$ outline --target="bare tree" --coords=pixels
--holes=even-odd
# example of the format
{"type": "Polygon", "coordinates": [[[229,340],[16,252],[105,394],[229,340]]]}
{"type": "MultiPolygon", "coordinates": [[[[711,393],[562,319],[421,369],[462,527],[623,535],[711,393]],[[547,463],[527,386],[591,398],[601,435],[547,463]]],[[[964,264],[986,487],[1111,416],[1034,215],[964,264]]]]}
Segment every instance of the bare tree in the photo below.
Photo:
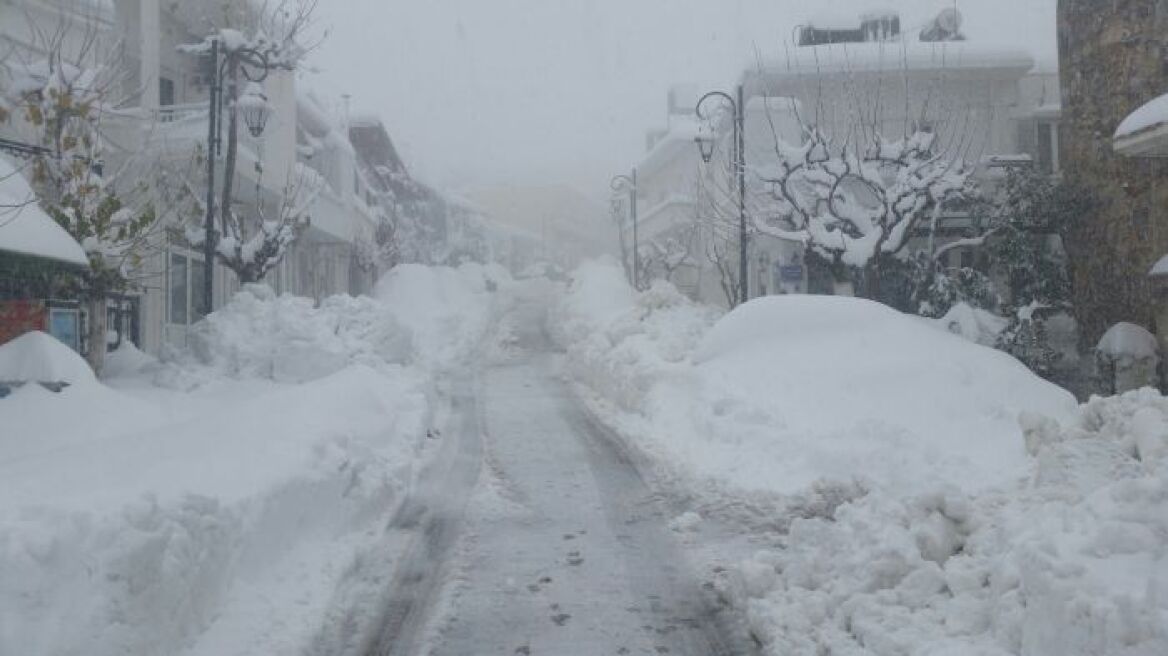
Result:
{"type": "Polygon", "coordinates": [[[32,45],[28,50],[12,49],[3,54],[0,95],[7,107],[0,118],[8,121],[18,138],[31,145],[29,175],[38,203],[85,249],[91,267],[81,276],[79,289],[88,309],[87,358],[96,372],[102,371],[106,349],[106,302],[109,295],[131,286],[130,270],[140,265],[160,226],[145,187],[130,174],[134,153],[125,153],[118,170],[107,170],[104,159],[108,140],[103,126],[124,101],[126,67],[121,42],[108,42],[108,35],[94,18],[79,18],[62,11],[49,26],[39,23],[31,13],[27,15],[32,45]]]}

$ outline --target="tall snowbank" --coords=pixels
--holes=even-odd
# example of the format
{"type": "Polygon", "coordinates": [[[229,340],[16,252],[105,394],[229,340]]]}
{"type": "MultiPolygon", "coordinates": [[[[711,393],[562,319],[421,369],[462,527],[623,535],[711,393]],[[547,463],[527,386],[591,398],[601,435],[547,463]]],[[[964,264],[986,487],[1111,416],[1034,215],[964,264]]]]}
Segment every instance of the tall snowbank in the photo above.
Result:
{"type": "Polygon", "coordinates": [[[56,416],[27,431],[5,432],[0,442],[0,619],[0,652],[28,654],[172,653],[215,619],[235,581],[277,568],[291,548],[315,540],[327,542],[364,531],[374,518],[381,517],[401,499],[427,423],[428,410],[421,382],[411,376],[386,376],[360,366],[305,385],[275,389],[258,397],[196,405],[172,417],[100,385],[67,389],[58,396],[38,388],[23,390],[0,402],[0,426],[21,425],[20,415],[40,409],[56,416]]]}
{"type": "Polygon", "coordinates": [[[914,490],[927,481],[947,481],[969,490],[1023,477],[1027,464],[1023,435],[1017,420],[1022,411],[1062,416],[1075,407],[1072,395],[1038,378],[1012,357],[940,331],[878,303],[850,297],[782,296],[758,299],[736,309],[712,328],[697,352],[693,383],[698,389],[698,403],[681,405],[677,387],[661,398],[686,408],[685,418],[700,427],[698,435],[734,436],[714,449],[717,467],[734,466],[738,484],[787,492],[799,491],[821,478],[844,482],[859,478],[865,485],[914,490]]]}
{"type": "Polygon", "coordinates": [[[396,267],[379,282],[372,295],[392,312],[399,322],[413,332],[415,356],[420,362],[435,366],[451,366],[473,350],[490,322],[493,291],[512,283],[510,275],[504,268],[494,265],[464,264],[457,268],[433,267],[409,264],[396,267]]]}
{"type": "Polygon", "coordinates": [[[766,644],[765,653],[800,656],[826,653],[907,654],[1022,654],[1034,656],[1147,656],[1168,653],[1168,462],[1168,400],[1149,390],[1087,403],[1066,424],[1034,419],[1029,423],[1028,440],[1034,455],[1026,481],[971,498],[944,486],[907,497],[873,494],[841,507],[830,516],[794,520],[780,550],[761,553],[744,566],[725,592],[747,609],[754,633],[766,644]]]}
{"type": "Polygon", "coordinates": [[[264,378],[282,382],[302,382],[323,378],[356,363],[381,369],[388,364],[430,366],[447,366],[466,356],[477,344],[491,317],[492,287],[509,281],[505,270],[471,264],[455,268],[403,265],[390,271],[378,284],[373,297],[330,296],[317,306],[311,299],[290,295],[277,296],[267,285],[247,285],[226,306],[192,327],[189,353],[181,353],[218,374],[238,378],[264,378]]]}
{"type": "Polygon", "coordinates": [[[383,299],[336,297],[318,305],[260,287],[249,287],[193,330],[192,349],[158,365],[132,348],[117,351],[108,385],[92,381],[54,394],[36,385],[25,385],[0,402],[0,654],[169,654],[190,647],[202,653],[297,653],[311,650],[312,634],[337,588],[354,570],[354,559],[376,546],[386,522],[405,497],[427,445],[426,433],[444,413],[433,390],[438,372],[469,356],[487,328],[496,302],[492,291],[507,283],[506,274],[490,268],[433,269],[409,267],[391,274],[378,288],[383,299]]]}
{"type": "Polygon", "coordinates": [[[567,294],[560,306],[553,311],[550,326],[553,338],[567,348],[567,366],[572,378],[602,396],[608,402],[629,411],[640,411],[644,406],[647,396],[658,382],[673,375],[683,375],[688,371],[691,355],[703,336],[719,315],[717,310],[695,305],[667,283],[659,282],[639,295],[625,282],[623,271],[613,263],[585,263],[575,274],[567,294]]]}
{"type": "MultiPolygon", "coordinates": [[[[1149,389],[1076,407],[1071,395],[1037,378],[1009,356],[936,329],[935,325],[853,298],[778,297],[753,301],[715,322],[680,322],[694,329],[678,353],[656,338],[656,325],[702,314],[682,301],[662,311],[647,299],[662,292],[613,294],[620,273],[593,265],[580,270],[560,309],[567,327],[557,333],[566,348],[569,373],[582,375],[584,399],[663,476],[679,478],[700,512],[725,512],[744,505],[759,513],[772,513],[770,546],[717,578],[718,590],[744,616],[768,655],[870,654],[1142,656],[1168,652],[1168,400],[1149,389]],[[637,384],[645,390],[627,399],[620,397],[637,384]]],[[[751,526],[768,525],[749,512],[751,526]]]]}
{"type": "Polygon", "coordinates": [[[342,296],[330,297],[316,307],[311,299],[289,295],[278,296],[266,285],[247,285],[228,304],[193,327],[190,336],[190,351],[197,361],[223,375],[243,378],[258,377],[283,382],[304,382],[333,374],[352,364],[381,365],[389,363],[404,364],[411,356],[411,334],[385,306],[371,299],[342,296]]]}
{"type": "Polygon", "coordinates": [[[566,367],[595,396],[626,413],[617,421],[644,421],[640,447],[698,477],[742,491],[796,493],[820,480],[912,491],[930,481],[947,481],[972,490],[1024,477],[1027,464],[1023,434],[1017,420],[1024,410],[1062,417],[1074,408],[1072,395],[1038,378],[1008,355],[976,345],[876,303],[841,297],[783,296],[756,299],[719,320],[716,312],[691,304],[665,283],[641,295],[628,291],[618,268],[594,263],[578,271],[560,310],[558,338],[567,349],[566,367]]]}

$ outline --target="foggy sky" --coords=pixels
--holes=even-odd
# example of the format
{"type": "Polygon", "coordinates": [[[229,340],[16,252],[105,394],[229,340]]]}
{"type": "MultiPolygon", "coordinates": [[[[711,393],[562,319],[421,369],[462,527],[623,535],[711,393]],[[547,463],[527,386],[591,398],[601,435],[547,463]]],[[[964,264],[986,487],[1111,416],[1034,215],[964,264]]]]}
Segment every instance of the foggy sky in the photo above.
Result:
{"type": "MultiPolygon", "coordinates": [[[[570,182],[589,194],[605,188],[609,176],[632,165],[643,152],[645,131],[665,124],[666,89],[674,82],[728,88],[757,55],[779,56],[795,25],[824,12],[847,15],[880,6],[898,8],[908,30],[954,0],[759,0],[321,0],[318,18],[332,33],[312,58],[319,72],[306,78],[307,85],[329,95],[350,94],[353,113],[375,113],[383,119],[411,169],[428,182],[448,188],[497,184],[570,182]]],[[[1055,58],[1054,0],[959,0],[969,39],[1024,48],[1049,65],[1055,58]]]]}

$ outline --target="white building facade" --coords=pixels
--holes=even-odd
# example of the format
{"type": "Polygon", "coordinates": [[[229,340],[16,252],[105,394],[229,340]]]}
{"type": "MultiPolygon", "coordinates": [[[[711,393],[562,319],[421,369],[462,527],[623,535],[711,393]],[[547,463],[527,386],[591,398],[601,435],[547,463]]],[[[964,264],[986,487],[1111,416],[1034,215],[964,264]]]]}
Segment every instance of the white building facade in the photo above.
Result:
{"type": "MultiPolygon", "coordinates": [[[[259,19],[262,4],[248,0],[185,0],[179,4],[157,0],[11,0],[0,3],[0,37],[28,61],[44,55],[32,35],[68,24],[67,39],[83,40],[96,30],[100,39],[85,63],[120,66],[120,92],[102,121],[106,178],[114,171],[119,194],[149,193],[160,223],[140,264],[132,274],[133,290],[116,304],[121,314],[113,327],[153,354],[187,342],[190,327],[210,308],[221,307],[240,286],[231,270],[213,263],[214,288],[210,304],[202,297],[206,265],[202,248],[187,241],[187,229],[200,224],[206,185],[205,167],[197,162],[207,151],[210,84],[214,73],[209,55],[181,51],[180,46],[197,44],[226,26],[247,32],[259,19]]],[[[366,292],[373,283],[355,255],[357,241],[371,238],[377,227],[377,199],[351,145],[344,112],[299,87],[294,71],[272,70],[261,84],[272,113],[260,138],[253,138],[241,123],[233,197],[235,213],[250,217],[277,212],[291,185],[308,176],[325,181],[320,193],[310,194],[309,223],[279,265],[264,278],[276,291],[321,299],[332,294],[366,292]]],[[[216,192],[223,190],[223,153],[218,151],[216,192]]]]}
{"type": "MultiPolygon", "coordinates": [[[[792,48],[782,60],[765,61],[742,74],[747,171],[754,171],[776,160],[775,142],[800,143],[804,125],[816,126],[837,140],[863,138],[877,133],[892,140],[919,130],[935,131],[951,157],[976,166],[978,179],[992,186],[1008,166],[1025,165],[1053,175],[1058,172],[1059,89],[1057,72],[1038,70],[1027,52],[981,46],[973,41],[921,42],[916,35],[900,35],[889,30],[871,31],[871,36],[889,40],[862,42],[831,42],[792,48]]],[[[722,226],[736,215],[733,181],[729,181],[732,125],[728,111],[716,119],[717,145],[714,163],[703,167],[695,143],[692,113],[656,142],[638,166],[644,240],[662,239],[696,218],[707,224],[712,213],[720,217],[722,226]],[[710,196],[721,206],[711,211],[710,196]]],[[[851,287],[809,267],[803,245],[751,232],[748,260],[750,296],[784,293],[849,294],[851,287]]],[[[718,276],[718,267],[705,257],[692,258],[695,271],[674,274],[679,287],[703,302],[727,304],[718,286],[692,283],[718,276]]],[[[758,177],[747,173],[747,214],[753,217],[765,207],[768,190],[758,177]]],[[[963,237],[971,217],[946,215],[940,243],[963,237]]],[[[975,265],[976,253],[970,248],[946,253],[943,260],[957,266],[975,265]]],[[[729,242],[721,250],[732,253],[737,272],[737,232],[723,228],[716,232],[729,242]]],[[[865,38],[856,19],[856,38],[865,38]]]]}

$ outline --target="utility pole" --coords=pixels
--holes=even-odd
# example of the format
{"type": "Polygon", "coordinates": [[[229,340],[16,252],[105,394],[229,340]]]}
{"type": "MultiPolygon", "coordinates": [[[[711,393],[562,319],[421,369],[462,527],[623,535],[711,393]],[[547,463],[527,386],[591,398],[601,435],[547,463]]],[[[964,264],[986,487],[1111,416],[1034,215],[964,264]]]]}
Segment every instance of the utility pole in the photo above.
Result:
{"type": "Polygon", "coordinates": [[[208,122],[207,175],[208,179],[205,213],[204,260],[204,317],[213,311],[213,276],[215,245],[214,213],[215,199],[215,161],[218,144],[218,118],[220,102],[220,82],[218,73],[219,39],[213,39],[211,45],[211,65],[213,72],[211,78],[208,122]]]}
{"type": "Polygon", "coordinates": [[[744,94],[743,86],[740,84],[737,89],[737,97],[735,122],[737,159],[736,161],[739,192],[739,230],[740,252],[740,301],[743,305],[749,301],[748,270],[748,243],[749,237],[746,224],[745,139],[744,94]]]}
{"type": "Polygon", "coordinates": [[[611,180],[611,188],[616,192],[627,190],[629,198],[633,240],[633,267],[631,283],[635,289],[640,290],[639,271],[640,260],[639,255],[638,214],[637,183],[637,171],[635,167],[629,175],[618,175],[611,180]]]}

